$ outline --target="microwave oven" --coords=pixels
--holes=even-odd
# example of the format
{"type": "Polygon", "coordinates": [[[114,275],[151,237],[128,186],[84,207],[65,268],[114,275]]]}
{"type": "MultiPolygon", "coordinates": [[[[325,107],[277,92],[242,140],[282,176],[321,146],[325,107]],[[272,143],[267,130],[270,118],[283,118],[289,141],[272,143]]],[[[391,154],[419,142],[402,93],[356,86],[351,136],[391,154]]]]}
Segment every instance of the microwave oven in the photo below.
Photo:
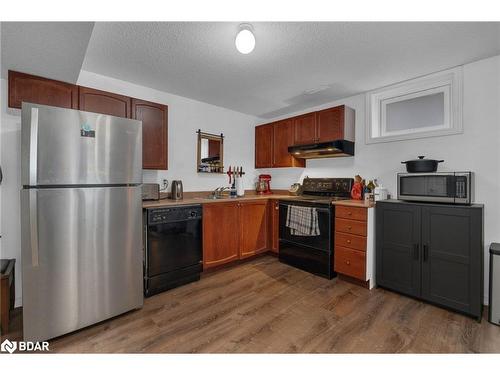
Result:
{"type": "Polygon", "coordinates": [[[399,200],[443,203],[462,204],[467,205],[474,202],[473,172],[435,172],[433,173],[399,173],[397,179],[397,192],[399,200]]]}

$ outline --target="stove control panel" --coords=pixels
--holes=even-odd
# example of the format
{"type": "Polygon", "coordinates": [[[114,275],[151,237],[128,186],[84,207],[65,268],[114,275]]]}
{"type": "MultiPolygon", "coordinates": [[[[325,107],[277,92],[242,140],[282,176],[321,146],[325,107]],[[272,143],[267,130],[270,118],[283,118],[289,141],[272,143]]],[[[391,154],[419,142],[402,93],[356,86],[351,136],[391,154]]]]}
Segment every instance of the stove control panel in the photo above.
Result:
{"type": "Polygon", "coordinates": [[[316,193],[321,193],[321,195],[328,195],[332,196],[341,195],[345,195],[350,194],[354,180],[351,178],[304,178],[303,183],[303,193],[306,194],[316,193]]]}

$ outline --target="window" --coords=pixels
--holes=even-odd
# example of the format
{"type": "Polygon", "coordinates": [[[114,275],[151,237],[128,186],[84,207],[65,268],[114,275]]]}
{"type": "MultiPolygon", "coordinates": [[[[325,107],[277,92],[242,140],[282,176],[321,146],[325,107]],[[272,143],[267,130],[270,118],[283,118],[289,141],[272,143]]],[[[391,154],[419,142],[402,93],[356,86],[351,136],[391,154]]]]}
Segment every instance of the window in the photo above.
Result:
{"type": "Polygon", "coordinates": [[[367,106],[366,143],[372,143],[393,141],[462,133],[462,123],[461,119],[462,107],[462,71],[460,67],[454,69],[375,90],[366,94],[367,106]]]}

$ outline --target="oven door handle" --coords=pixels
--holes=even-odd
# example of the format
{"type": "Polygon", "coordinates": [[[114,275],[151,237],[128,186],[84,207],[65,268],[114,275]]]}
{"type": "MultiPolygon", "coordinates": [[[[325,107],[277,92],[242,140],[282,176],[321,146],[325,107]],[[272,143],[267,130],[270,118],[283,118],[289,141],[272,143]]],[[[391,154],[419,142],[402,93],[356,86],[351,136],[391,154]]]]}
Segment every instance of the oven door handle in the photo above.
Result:
{"type": "Polygon", "coordinates": [[[322,212],[330,213],[331,212],[330,208],[320,207],[308,206],[304,206],[289,204],[279,203],[280,207],[285,207],[287,208],[291,206],[302,207],[311,207],[316,209],[317,211],[322,212]]]}

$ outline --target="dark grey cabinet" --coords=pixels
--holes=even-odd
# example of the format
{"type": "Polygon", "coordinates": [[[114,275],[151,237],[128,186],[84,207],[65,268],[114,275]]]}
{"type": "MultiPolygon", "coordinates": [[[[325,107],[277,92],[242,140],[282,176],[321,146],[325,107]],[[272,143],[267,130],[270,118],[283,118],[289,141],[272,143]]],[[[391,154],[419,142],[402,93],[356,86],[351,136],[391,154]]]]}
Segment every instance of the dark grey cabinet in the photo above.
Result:
{"type": "Polygon", "coordinates": [[[413,206],[403,205],[389,205],[380,210],[377,202],[377,214],[376,223],[383,223],[383,225],[377,225],[376,229],[377,247],[377,284],[396,290],[415,297],[419,296],[421,292],[421,265],[419,252],[421,213],[419,208],[413,206]]]}
{"type": "Polygon", "coordinates": [[[483,209],[482,205],[462,206],[452,206],[432,204],[423,204],[388,200],[376,203],[376,262],[377,284],[381,286],[480,318],[482,311],[483,287],[483,209]]]}

